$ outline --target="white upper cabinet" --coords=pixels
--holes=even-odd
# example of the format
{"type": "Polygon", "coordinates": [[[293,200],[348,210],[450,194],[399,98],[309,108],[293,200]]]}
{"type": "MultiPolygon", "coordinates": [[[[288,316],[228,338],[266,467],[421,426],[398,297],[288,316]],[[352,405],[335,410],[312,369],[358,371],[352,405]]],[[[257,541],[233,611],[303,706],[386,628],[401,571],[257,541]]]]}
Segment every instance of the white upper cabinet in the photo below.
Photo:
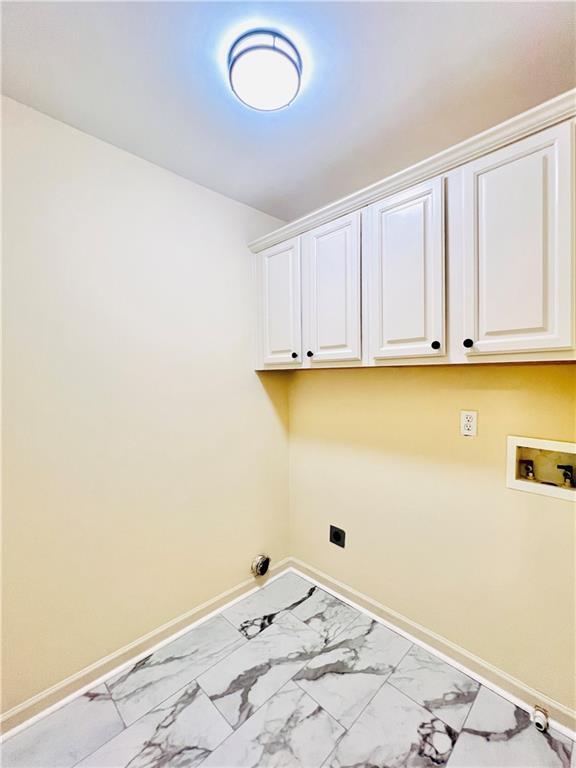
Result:
{"type": "Polygon", "coordinates": [[[302,304],[304,365],[312,366],[316,363],[337,363],[341,361],[357,361],[361,359],[360,258],[360,212],[355,212],[305,233],[302,237],[302,304]]]}
{"type": "Polygon", "coordinates": [[[288,224],[250,244],[258,263],[259,319],[259,367],[264,369],[495,363],[576,359],[576,88],[419,163],[288,224]]]}
{"type": "Polygon", "coordinates": [[[464,280],[462,338],[457,342],[467,347],[469,354],[522,353],[568,348],[573,344],[573,319],[572,314],[574,274],[572,250],[572,171],[574,163],[571,133],[574,127],[568,122],[551,128],[473,161],[463,167],[463,216],[462,223],[464,280]]]}
{"type": "Polygon", "coordinates": [[[442,178],[436,178],[386,198],[365,209],[363,223],[363,247],[365,338],[368,342],[367,356],[370,363],[392,358],[436,356],[445,354],[444,259],[444,207],[442,178]]]}
{"type": "Polygon", "coordinates": [[[257,279],[259,299],[259,329],[260,359],[263,366],[276,365],[301,365],[301,297],[300,274],[300,238],[294,238],[283,243],[265,250],[258,254],[257,271],[257,279]]]}

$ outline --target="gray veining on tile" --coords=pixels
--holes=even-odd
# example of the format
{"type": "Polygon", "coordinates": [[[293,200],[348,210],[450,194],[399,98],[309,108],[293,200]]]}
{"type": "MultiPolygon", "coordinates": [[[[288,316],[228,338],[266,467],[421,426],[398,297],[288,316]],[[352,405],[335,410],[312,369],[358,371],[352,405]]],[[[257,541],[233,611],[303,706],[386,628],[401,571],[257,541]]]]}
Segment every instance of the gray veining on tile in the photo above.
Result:
{"type": "Polygon", "coordinates": [[[456,730],[460,730],[476,697],[480,686],[476,681],[418,646],[413,646],[400,663],[389,679],[389,683],[432,712],[456,730]]]}
{"type": "Polygon", "coordinates": [[[319,632],[326,644],[332,642],[339,633],[362,615],[355,609],[326,592],[318,588],[307,599],[300,603],[291,612],[309,626],[319,632]]]}
{"type": "Polygon", "coordinates": [[[442,721],[390,685],[384,684],[336,748],[325,764],[326,768],[374,768],[382,766],[397,768],[404,766],[411,768],[435,768],[446,765],[457,736],[456,732],[442,721]]]}
{"type": "Polygon", "coordinates": [[[197,626],[127,669],[4,741],[1,747],[3,768],[190,768],[201,765],[210,768],[296,767],[305,768],[436,768],[447,764],[449,768],[576,768],[576,750],[568,739],[554,731],[544,735],[535,730],[525,712],[411,642],[295,574],[290,572],[231,607],[222,614],[197,626]]]}
{"type": "Polygon", "coordinates": [[[198,765],[231,733],[232,729],[197,684],[193,682],[137,721],[82,762],[78,768],[188,768],[198,765]]]}
{"type": "Polygon", "coordinates": [[[106,681],[109,690],[126,724],[130,725],[147,712],[247,641],[223,617],[217,616],[192,629],[188,632],[139,661],[132,667],[106,681]]]}
{"type": "Polygon", "coordinates": [[[293,679],[345,727],[349,727],[387,678],[411,646],[410,641],[365,616],[361,616],[336,637],[334,642],[324,647],[293,679]]]}
{"type": "Polygon", "coordinates": [[[69,768],[123,730],[123,723],[104,685],[100,685],[63,706],[3,742],[1,748],[2,763],[3,768],[69,768]]]}
{"type": "Polygon", "coordinates": [[[247,638],[253,638],[273,623],[279,615],[295,608],[310,597],[317,589],[314,585],[292,572],[287,572],[255,593],[223,611],[223,615],[247,638]]]}
{"type": "Polygon", "coordinates": [[[199,683],[231,725],[236,728],[252,715],[255,710],[277,691],[317,653],[323,644],[319,634],[306,626],[289,612],[278,617],[274,625],[237,650],[198,678],[199,683]]]}
{"type": "Polygon", "coordinates": [[[313,768],[322,764],[344,731],[340,725],[294,683],[290,682],[270,699],[230,737],[202,764],[203,768],[268,768],[279,766],[303,766],[313,768]]]}
{"type": "Polygon", "coordinates": [[[546,734],[541,734],[532,726],[528,713],[484,687],[481,687],[455,748],[448,768],[569,768],[572,745],[569,739],[552,730],[546,734]]]}

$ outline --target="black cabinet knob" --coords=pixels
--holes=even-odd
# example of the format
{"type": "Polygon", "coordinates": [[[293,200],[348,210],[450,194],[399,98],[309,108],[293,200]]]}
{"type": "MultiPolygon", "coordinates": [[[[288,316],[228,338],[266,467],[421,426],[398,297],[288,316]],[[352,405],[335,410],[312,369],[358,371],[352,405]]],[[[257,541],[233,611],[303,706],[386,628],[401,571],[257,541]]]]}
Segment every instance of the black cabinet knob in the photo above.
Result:
{"type": "Polygon", "coordinates": [[[294,360],[295,359],[298,357],[298,354],[295,352],[292,352],[291,356],[294,360]]]}
{"type": "Polygon", "coordinates": [[[308,350],[306,354],[307,354],[307,357],[311,358],[313,356],[313,352],[310,350],[308,350]]]}
{"type": "Polygon", "coordinates": [[[474,343],[472,339],[471,339],[468,338],[463,341],[463,346],[466,348],[470,348],[472,347],[474,343]]]}
{"type": "Polygon", "coordinates": [[[441,343],[438,341],[433,341],[431,344],[431,348],[435,350],[437,350],[441,348],[441,343]]]}

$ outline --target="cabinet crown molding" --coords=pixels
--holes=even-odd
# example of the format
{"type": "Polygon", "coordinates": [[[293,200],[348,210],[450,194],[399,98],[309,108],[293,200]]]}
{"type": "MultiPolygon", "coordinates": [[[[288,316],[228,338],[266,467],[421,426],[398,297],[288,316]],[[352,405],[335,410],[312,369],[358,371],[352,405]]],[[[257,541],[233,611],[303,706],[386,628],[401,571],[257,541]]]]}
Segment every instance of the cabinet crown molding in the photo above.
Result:
{"type": "Polygon", "coordinates": [[[388,177],[312,212],[250,243],[249,247],[253,253],[257,253],[341,216],[357,210],[377,201],[385,196],[398,192],[408,187],[451,170],[474,159],[556,124],[576,116],[576,92],[575,88],[508,120],[388,177]]]}

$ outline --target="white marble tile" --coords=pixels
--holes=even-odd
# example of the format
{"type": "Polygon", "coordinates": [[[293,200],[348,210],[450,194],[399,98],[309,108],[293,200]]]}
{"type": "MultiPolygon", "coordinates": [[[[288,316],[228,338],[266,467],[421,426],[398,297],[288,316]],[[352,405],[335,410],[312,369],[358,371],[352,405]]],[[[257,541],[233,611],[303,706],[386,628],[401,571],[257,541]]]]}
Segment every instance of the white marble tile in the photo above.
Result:
{"type": "Polygon", "coordinates": [[[191,768],[197,765],[219,768],[294,767],[352,768],[382,766],[429,768],[446,765],[450,768],[576,768],[576,751],[570,741],[555,731],[542,735],[530,724],[527,714],[452,667],[291,572],[226,611],[236,628],[221,616],[209,620],[107,681],[111,693],[103,684],[4,742],[0,748],[3,768],[191,768]],[[116,705],[130,727],[125,729],[116,705]]]}
{"type": "Polygon", "coordinates": [[[288,612],[278,617],[274,625],[270,627],[198,678],[199,683],[231,725],[236,728],[251,716],[256,709],[275,693],[318,652],[323,643],[320,636],[288,612]]]}
{"type": "Polygon", "coordinates": [[[415,645],[402,660],[389,679],[389,683],[431,711],[456,730],[460,730],[474,701],[480,686],[473,679],[419,647],[415,645]]]}
{"type": "Polygon", "coordinates": [[[449,762],[449,768],[569,768],[570,761],[571,741],[554,731],[542,735],[531,723],[528,713],[484,687],[481,687],[449,762]]]}
{"type": "Polygon", "coordinates": [[[101,685],[71,701],[3,742],[1,748],[1,763],[4,768],[66,768],[72,766],[123,730],[124,725],[104,685],[101,685]]]}
{"type": "Polygon", "coordinates": [[[293,609],[312,595],[318,589],[314,585],[292,572],[288,572],[238,603],[224,610],[222,614],[248,639],[254,637],[273,623],[278,615],[293,609]]]}
{"type": "Polygon", "coordinates": [[[193,682],[168,699],[80,763],[79,768],[191,768],[201,762],[233,731],[197,684],[193,682]]]}
{"type": "Polygon", "coordinates": [[[292,613],[309,626],[319,632],[326,644],[332,642],[339,633],[361,615],[359,611],[346,604],[323,590],[316,588],[309,598],[305,600],[293,609],[292,613]]]}
{"type": "Polygon", "coordinates": [[[294,680],[345,727],[349,727],[387,678],[411,646],[410,641],[365,616],[361,616],[342,632],[300,671],[294,676],[294,680]]]}
{"type": "Polygon", "coordinates": [[[259,709],[202,764],[203,768],[266,768],[290,766],[302,766],[313,768],[322,764],[344,731],[340,725],[294,683],[290,682],[259,709]]]}
{"type": "Polygon", "coordinates": [[[405,766],[409,768],[436,768],[447,764],[457,733],[436,717],[390,685],[384,684],[336,748],[325,764],[327,768],[351,768],[384,766],[388,768],[405,766]]]}
{"type": "Polygon", "coordinates": [[[141,660],[132,667],[106,681],[107,686],[126,724],[130,725],[147,712],[247,641],[231,624],[219,615],[191,629],[190,631],[141,660]]]}

